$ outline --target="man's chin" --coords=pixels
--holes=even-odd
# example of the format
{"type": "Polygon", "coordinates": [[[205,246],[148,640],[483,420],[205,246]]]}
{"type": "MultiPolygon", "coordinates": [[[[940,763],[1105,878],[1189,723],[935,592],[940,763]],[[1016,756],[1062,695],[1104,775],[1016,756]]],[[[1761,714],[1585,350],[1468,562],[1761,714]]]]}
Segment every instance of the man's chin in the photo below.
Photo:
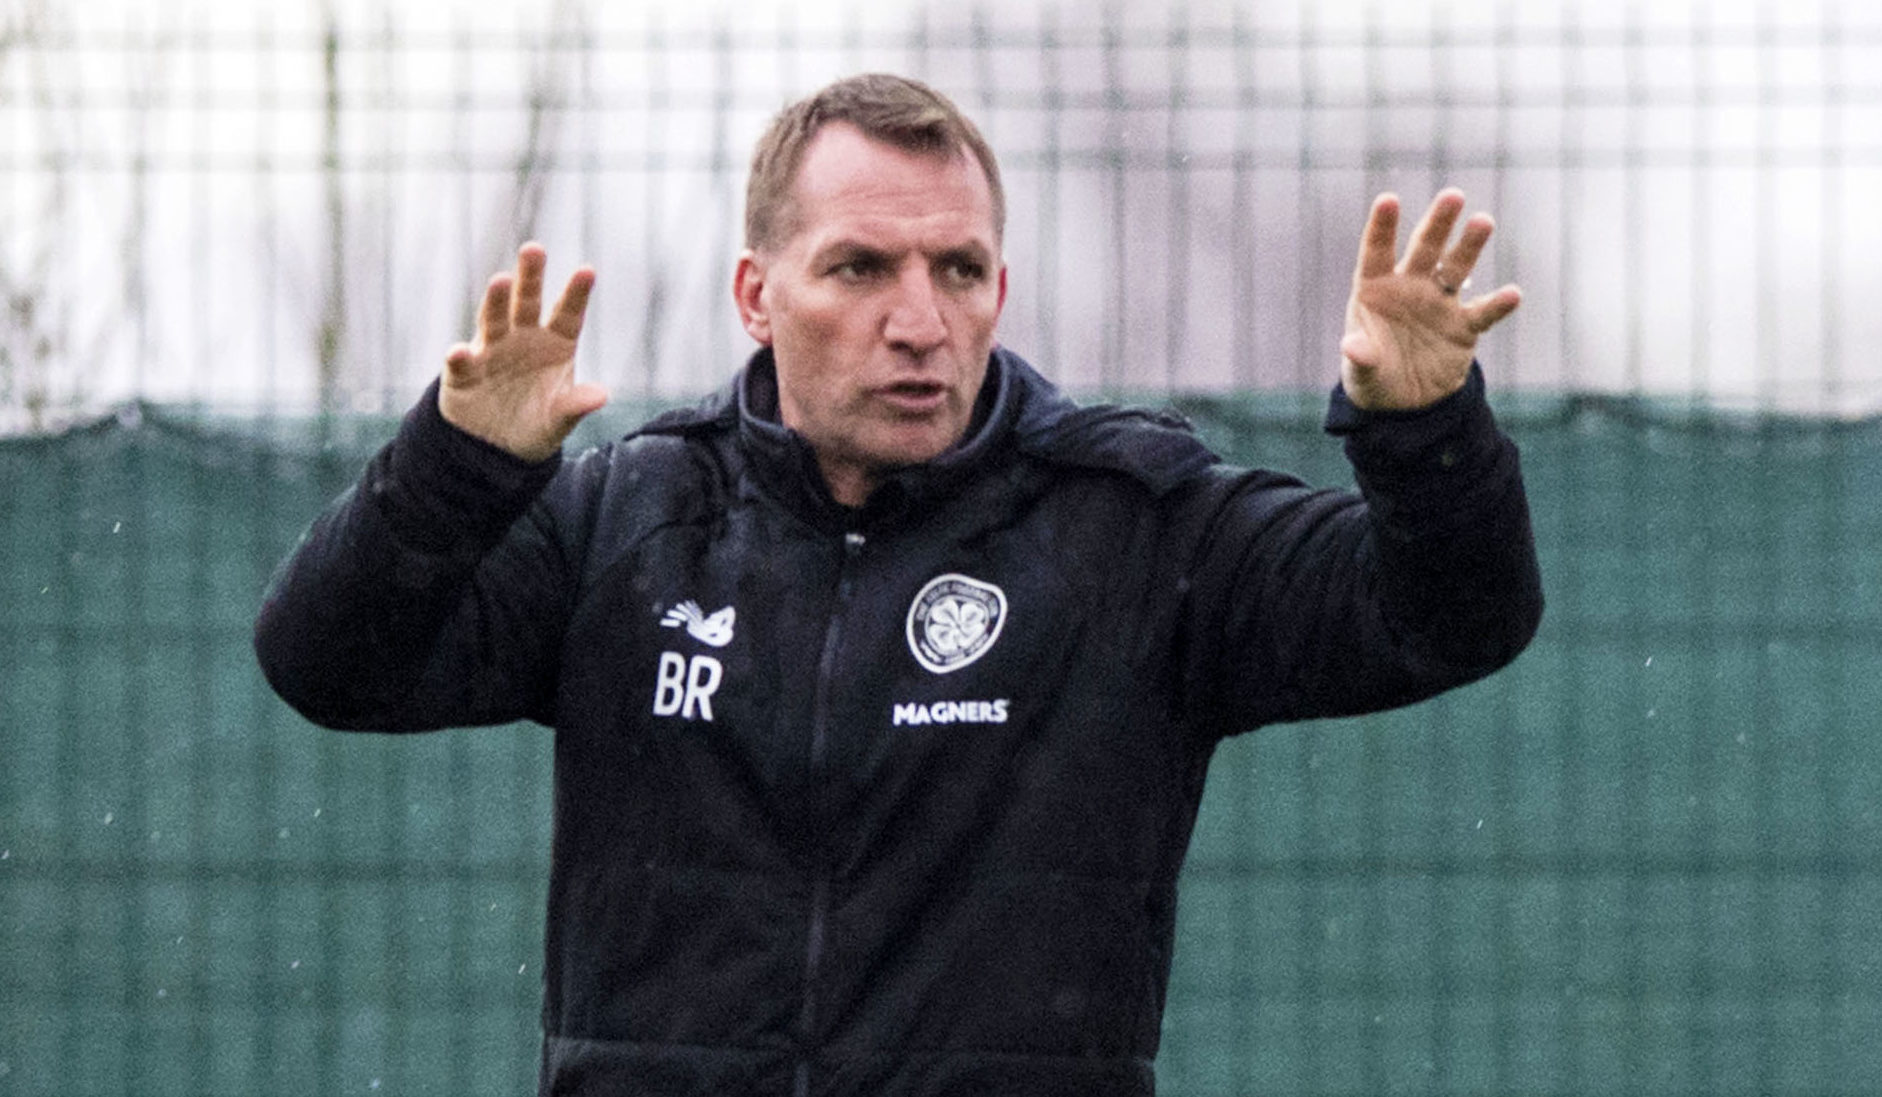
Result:
{"type": "Polygon", "coordinates": [[[963,432],[946,428],[937,427],[888,440],[875,451],[881,466],[887,468],[903,468],[933,461],[954,449],[961,441],[963,432]]]}

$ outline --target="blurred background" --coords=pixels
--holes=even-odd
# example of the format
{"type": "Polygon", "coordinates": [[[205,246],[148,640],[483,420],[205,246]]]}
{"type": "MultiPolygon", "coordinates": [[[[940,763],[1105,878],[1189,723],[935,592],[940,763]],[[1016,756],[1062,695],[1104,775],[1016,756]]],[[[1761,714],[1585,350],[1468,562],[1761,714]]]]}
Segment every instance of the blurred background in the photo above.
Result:
{"type": "Polygon", "coordinates": [[[1527,303],[1479,347],[1499,414],[1524,449],[1551,607],[1538,642],[1509,672],[1389,717],[1265,729],[1220,751],[1184,885],[1181,933],[1159,1072],[1164,1094],[1572,1094],[1853,1096],[1882,1088],[1882,432],[1882,6],[1848,0],[1064,3],[283,2],[0,0],[0,1094],[514,1094],[533,1090],[549,785],[547,732],[526,726],[395,740],[314,731],[270,696],[248,653],[248,628],[267,575],[322,506],[349,483],[471,324],[480,286],[528,238],[545,242],[555,283],[580,262],[600,271],[578,369],[616,394],[585,443],[719,385],[751,350],[729,303],[748,148],[776,108],[840,74],[882,68],[929,79],[977,117],[1003,161],[1012,291],[1000,338],[1076,394],[1178,408],[1228,457],[1348,483],[1337,445],[1319,433],[1357,237],[1371,195],[1391,188],[1415,208],[1452,183],[1500,222],[1476,288],[1519,282],[1527,303]]]}

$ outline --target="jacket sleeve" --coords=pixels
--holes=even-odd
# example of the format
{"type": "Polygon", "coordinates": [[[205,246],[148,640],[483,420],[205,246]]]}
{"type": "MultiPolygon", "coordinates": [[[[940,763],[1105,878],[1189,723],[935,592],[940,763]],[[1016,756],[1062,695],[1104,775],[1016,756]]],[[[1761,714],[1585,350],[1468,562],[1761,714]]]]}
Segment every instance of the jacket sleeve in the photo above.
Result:
{"type": "Polygon", "coordinates": [[[253,639],[261,668],[275,692],[312,722],[339,729],[411,731],[543,717],[566,609],[569,567],[548,508],[536,503],[561,466],[559,456],[541,463],[526,463],[449,425],[438,413],[435,384],[405,418],[396,437],[371,460],[361,479],[319,518],[273,579],[257,618],[253,639]]]}
{"type": "Polygon", "coordinates": [[[1276,473],[1218,470],[1206,491],[1209,516],[1189,584],[1196,631],[1190,635],[1189,694],[1209,707],[1197,717],[1223,735],[1272,722],[1358,714],[1408,704],[1482,677],[1512,661],[1534,636],[1543,609],[1540,576],[1516,445],[1497,428],[1485,398],[1482,373],[1474,366],[1465,388],[1426,410],[1394,413],[1362,412],[1335,388],[1326,428],[1343,439],[1360,491],[1315,490],[1276,473]]]}

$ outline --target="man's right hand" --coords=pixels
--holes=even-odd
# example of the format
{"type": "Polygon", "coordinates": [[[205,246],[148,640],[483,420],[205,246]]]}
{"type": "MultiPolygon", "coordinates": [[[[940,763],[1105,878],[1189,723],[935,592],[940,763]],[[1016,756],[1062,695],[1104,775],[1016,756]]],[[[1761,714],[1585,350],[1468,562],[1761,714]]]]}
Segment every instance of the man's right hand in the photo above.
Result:
{"type": "Polygon", "coordinates": [[[516,271],[497,274],[490,280],[480,309],[476,342],[454,346],[447,355],[438,398],[441,416],[458,428],[528,461],[543,461],[555,453],[580,420],[606,403],[606,391],[596,385],[575,383],[573,371],[575,349],[595,275],[591,267],[577,269],[544,324],[541,318],[546,251],[533,241],[519,248],[516,271]]]}

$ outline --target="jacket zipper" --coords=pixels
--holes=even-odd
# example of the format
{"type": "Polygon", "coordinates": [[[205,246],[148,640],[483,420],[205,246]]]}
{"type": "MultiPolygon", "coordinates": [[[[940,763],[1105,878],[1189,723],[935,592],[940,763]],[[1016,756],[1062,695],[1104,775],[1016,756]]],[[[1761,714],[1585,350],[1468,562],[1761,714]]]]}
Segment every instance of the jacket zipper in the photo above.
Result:
{"type": "Polygon", "coordinates": [[[818,1005],[816,985],[826,945],[827,923],[833,871],[826,843],[829,823],[826,778],[831,703],[837,654],[853,583],[853,567],[866,541],[862,534],[854,531],[846,532],[835,600],[827,623],[814,696],[809,761],[809,781],[813,803],[815,875],[806,934],[803,993],[798,1020],[800,1055],[794,1078],[794,1097],[809,1097],[811,1063],[818,1005]]]}

